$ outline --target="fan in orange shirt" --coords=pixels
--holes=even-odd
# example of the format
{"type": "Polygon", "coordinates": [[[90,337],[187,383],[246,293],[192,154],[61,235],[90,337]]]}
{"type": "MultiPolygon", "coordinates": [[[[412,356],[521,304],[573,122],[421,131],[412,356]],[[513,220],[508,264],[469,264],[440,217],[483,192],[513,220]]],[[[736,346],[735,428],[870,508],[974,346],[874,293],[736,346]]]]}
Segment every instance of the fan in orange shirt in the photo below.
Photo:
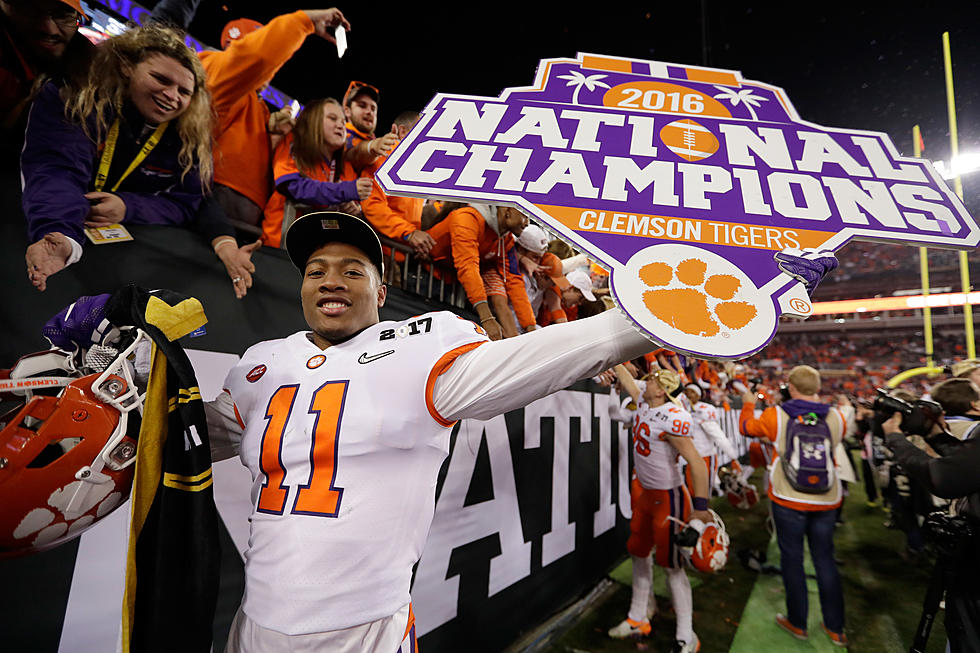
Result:
{"type": "MultiPolygon", "coordinates": [[[[427,257],[435,242],[431,236],[421,229],[422,211],[425,199],[387,195],[374,180],[374,175],[388,157],[383,155],[361,174],[373,181],[371,193],[362,203],[363,215],[380,234],[394,240],[403,241],[414,248],[416,256],[427,257]]],[[[404,111],[396,117],[390,132],[400,141],[416,123],[421,115],[415,111],[404,111]]],[[[348,143],[350,143],[350,128],[348,124],[348,143]]],[[[399,261],[404,257],[398,256],[399,261]]]]}
{"type": "Polygon", "coordinates": [[[313,34],[329,40],[335,27],[341,25],[350,31],[350,25],[338,8],[298,11],[276,17],[264,26],[248,19],[239,19],[228,23],[222,35],[222,50],[200,51],[199,56],[207,74],[207,81],[217,119],[215,154],[215,195],[233,221],[258,227],[264,208],[273,190],[269,182],[269,171],[272,157],[271,128],[283,133],[291,127],[290,121],[277,120],[270,122],[271,112],[258,94],[301,46],[307,37],[313,34]]]}

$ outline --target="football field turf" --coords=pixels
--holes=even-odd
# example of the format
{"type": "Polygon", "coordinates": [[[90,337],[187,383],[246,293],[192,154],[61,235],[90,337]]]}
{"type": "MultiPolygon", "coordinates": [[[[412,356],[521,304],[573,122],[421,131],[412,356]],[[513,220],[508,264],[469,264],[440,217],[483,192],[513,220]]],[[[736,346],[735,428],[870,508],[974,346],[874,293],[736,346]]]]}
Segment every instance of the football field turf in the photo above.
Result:
{"type": "MultiPolygon", "coordinates": [[[[732,540],[728,565],[719,573],[710,575],[691,572],[694,603],[694,629],[702,641],[701,652],[732,651],[737,653],[837,651],[820,628],[821,617],[812,565],[807,557],[807,571],[810,587],[809,640],[798,641],[774,625],[774,613],[786,611],[781,578],[778,573],[756,573],[739,562],[738,550],[766,551],[770,572],[779,566],[778,548],[764,527],[769,501],[765,498],[750,511],[735,510],[722,498],[713,499],[713,508],[723,517],[732,540]]],[[[902,532],[884,527],[887,515],[881,508],[868,506],[862,484],[851,484],[851,493],[844,504],[844,522],[836,531],[835,542],[845,593],[846,629],[851,645],[848,650],[859,653],[900,653],[908,650],[920,615],[925,588],[932,570],[933,559],[907,563],[899,555],[906,543],[902,532]]],[[[630,563],[624,552],[625,561],[610,572],[610,577],[618,581],[607,599],[586,612],[571,628],[546,649],[548,653],[594,653],[638,651],[668,652],[673,644],[675,622],[662,571],[654,568],[654,583],[658,606],[651,637],[612,641],[605,632],[625,618],[630,603],[630,563]]],[[[946,649],[941,610],[929,641],[927,653],[941,653],[946,649]]],[[[758,472],[752,482],[761,487],[758,472]]]]}

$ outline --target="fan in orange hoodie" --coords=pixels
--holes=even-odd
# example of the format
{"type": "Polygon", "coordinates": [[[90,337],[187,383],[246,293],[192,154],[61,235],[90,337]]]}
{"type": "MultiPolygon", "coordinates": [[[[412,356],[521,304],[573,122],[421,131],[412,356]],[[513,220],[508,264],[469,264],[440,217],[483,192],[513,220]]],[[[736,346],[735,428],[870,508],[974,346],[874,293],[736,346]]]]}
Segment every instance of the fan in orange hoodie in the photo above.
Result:
{"type": "Polygon", "coordinates": [[[512,304],[522,327],[527,331],[537,328],[513,248],[513,235],[520,235],[527,223],[527,217],[515,208],[474,203],[451,212],[445,219],[434,226],[427,232],[436,240],[429,257],[438,265],[441,261],[447,268],[450,263],[479,317],[481,324],[493,340],[519,335],[508,306],[508,298],[512,304]],[[491,311],[490,300],[495,304],[491,311]]]}

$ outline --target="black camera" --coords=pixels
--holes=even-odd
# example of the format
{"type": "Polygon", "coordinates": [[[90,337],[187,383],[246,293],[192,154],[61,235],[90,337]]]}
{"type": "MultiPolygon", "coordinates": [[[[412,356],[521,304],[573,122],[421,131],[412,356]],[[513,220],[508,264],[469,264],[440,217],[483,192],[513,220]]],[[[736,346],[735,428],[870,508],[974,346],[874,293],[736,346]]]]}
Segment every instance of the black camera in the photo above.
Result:
{"type": "Polygon", "coordinates": [[[934,401],[918,399],[913,402],[908,402],[888,394],[888,392],[880,388],[876,388],[877,396],[872,406],[874,412],[873,427],[873,436],[884,437],[881,425],[897,412],[902,414],[901,428],[902,432],[912,435],[926,436],[941,417],[943,412],[941,405],[934,401]]]}
{"type": "Polygon", "coordinates": [[[952,560],[962,560],[975,555],[975,545],[976,531],[968,519],[962,516],[954,516],[942,511],[935,511],[927,515],[923,524],[923,530],[927,540],[933,544],[939,554],[952,560]]]}

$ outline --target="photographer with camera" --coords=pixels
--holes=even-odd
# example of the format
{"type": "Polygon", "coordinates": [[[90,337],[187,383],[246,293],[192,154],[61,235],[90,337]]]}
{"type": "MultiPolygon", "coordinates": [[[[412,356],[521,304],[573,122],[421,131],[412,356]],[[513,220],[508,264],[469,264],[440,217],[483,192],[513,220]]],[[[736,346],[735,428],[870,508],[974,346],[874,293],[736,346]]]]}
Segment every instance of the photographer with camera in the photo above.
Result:
{"type": "Polygon", "coordinates": [[[980,520],[980,442],[973,427],[980,418],[980,388],[967,379],[952,379],[936,386],[932,395],[939,403],[922,400],[909,403],[890,397],[875,406],[878,415],[890,409],[893,414],[881,423],[887,446],[892,452],[894,460],[906,474],[936,496],[953,500],[949,513],[933,513],[926,521],[925,530],[938,549],[937,564],[925,601],[923,613],[912,651],[924,650],[930,627],[944,590],[946,598],[945,626],[952,653],[980,652],[980,541],[977,537],[980,520]],[[909,439],[914,435],[922,436],[925,446],[917,446],[909,439]],[[961,431],[965,439],[961,440],[949,430],[961,431]]]}

